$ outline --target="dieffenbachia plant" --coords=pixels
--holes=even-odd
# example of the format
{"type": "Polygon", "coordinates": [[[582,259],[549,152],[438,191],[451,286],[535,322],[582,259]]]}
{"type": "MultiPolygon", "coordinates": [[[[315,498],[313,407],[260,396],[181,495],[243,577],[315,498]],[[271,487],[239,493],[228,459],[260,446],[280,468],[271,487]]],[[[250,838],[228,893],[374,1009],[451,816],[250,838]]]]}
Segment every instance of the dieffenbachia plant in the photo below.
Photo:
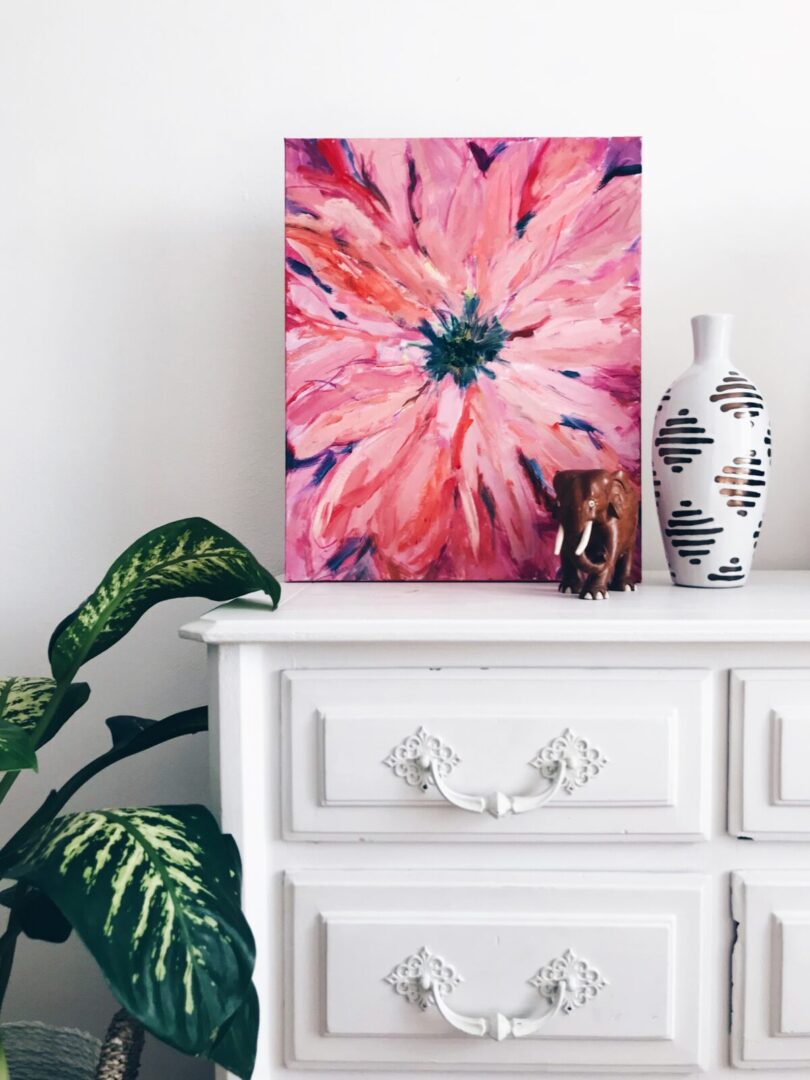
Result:
{"type": "MultiPolygon", "coordinates": [[[[51,942],[63,942],[74,929],[94,957],[114,995],[156,1037],[188,1054],[210,1058],[246,1080],[253,1073],[258,1023],[258,1000],[252,982],[255,943],[240,907],[241,866],[236,845],[203,806],[187,805],[63,812],[70,798],[99,771],[169,740],[207,729],[207,709],[199,706],[158,720],[118,715],[107,720],[112,746],[56,789],[0,849],[0,878],[10,884],[0,893],[0,903],[8,909],[7,927],[0,938],[0,1010],[7,987],[19,934],[51,942]]],[[[94,592],[56,627],[49,644],[50,677],[0,677],[0,803],[24,771],[37,768],[37,753],[88,699],[89,685],[73,680],[84,664],[119,641],[148,609],[160,601],[191,595],[222,601],[259,589],[277,606],[281,586],[234,537],[205,519],[191,518],[164,525],[140,538],[116,560],[94,592]]],[[[0,1044],[0,1080],[9,1075],[0,1044]]]]}

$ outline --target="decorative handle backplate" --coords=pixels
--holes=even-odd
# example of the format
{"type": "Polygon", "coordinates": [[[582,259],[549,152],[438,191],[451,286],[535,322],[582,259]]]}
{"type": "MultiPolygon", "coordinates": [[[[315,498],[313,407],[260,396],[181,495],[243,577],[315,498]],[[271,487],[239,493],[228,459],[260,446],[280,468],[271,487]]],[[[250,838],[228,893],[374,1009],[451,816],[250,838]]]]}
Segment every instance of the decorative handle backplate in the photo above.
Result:
{"type": "Polygon", "coordinates": [[[543,778],[549,781],[549,786],[537,794],[511,796],[498,791],[483,795],[476,795],[459,792],[450,787],[446,778],[462,759],[438,736],[431,734],[420,726],[415,733],[406,738],[383,760],[408,785],[427,793],[433,785],[446,801],[461,809],[476,813],[486,812],[497,818],[510,814],[519,814],[540,808],[562,792],[570,795],[597,775],[607,765],[607,759],[584,738],[575,734],[568,727],[538,752],[529,764],[537,769],[543,778]]]}
{"type": "Polygon", "coordinates": [[[509,1037],[522,1038],[535,1034],[540,1027],[559,1013],[568,1014],[583,1006],[608,985],[600,973],[570,949],[540,968],[529,981],[548,1004],[547,1010],[538,1016],[510,1018],[499,1012],[483,1016],[467,1016],[452,1010],[445,1000],[462,980],[455,967],[423,946],[420,950],[397,965],[385,979],[397,993],[424,1011],[434,1006],[447,1023],[460,1032],[477,1037],[489,1037],[500,1042],[509,1037]]]}

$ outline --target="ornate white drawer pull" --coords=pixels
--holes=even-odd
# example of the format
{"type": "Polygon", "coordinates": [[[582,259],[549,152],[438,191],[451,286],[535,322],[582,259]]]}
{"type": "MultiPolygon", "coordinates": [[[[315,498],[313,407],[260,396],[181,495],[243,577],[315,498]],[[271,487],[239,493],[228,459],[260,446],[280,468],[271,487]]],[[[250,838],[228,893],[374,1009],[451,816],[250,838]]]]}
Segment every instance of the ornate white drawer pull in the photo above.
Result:
{"type": "Polygon", "coordinates": [[[408,784],[426,793],[432,784],[446,801],[461,809],[476,813],[487,812],[497,818],[510,813],[518,814],[537,809],[549,802],[562,791],[569,795],[595,777],[607,765],[607,759],[585,739],[566,729],[537,753],[530,763],[550,785],[539,794],[510,796],[498,791],[485,795],[474,795],[456,791],[448,785],[446,778],[460,762],[459,755],[438,736],[430,734],[421,725],[414,734],[406,738],[384,759],[384,763],[408,784]]]}
{"type": "Polygon", "coordinates": [[[550,1006],[539,1016],[510,1018],[499,1012],[484,1016],[467,1016],[454,1011],[448,1006],[446,999],[462,980],[455,967],[423,946],[420,950],[397,965],[385,979],[397,993],[424,1011],[433,1006],[452,1027],[465,1034],[502,1041],[508,1037],[521,1038],[533,1035],[542,1025],[561,1012],[566,1015],[583,1006],[607,986],[607,981],[584,960],[578,957],[569,949],[539,970],[529,981],[550,1006]]]}

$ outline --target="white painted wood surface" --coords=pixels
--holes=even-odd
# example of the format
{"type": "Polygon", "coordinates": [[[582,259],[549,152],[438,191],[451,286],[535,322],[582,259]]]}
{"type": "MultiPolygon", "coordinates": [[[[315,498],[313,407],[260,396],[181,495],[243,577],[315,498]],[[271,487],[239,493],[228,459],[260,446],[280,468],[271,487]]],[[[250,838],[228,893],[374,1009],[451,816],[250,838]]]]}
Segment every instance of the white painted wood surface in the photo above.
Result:
{"type": "Polygon", "coordinates": [[[733,1061],[740,1068],[754,1069],[778,1064],[810,1074],[810,998],[808,991],[810,976],[810,869],[796,872],[758,871],[735,874],[733,878],[733,914],[739,925],[739,934],[734,957],[734,1008],[732,1041],[733,1061]]]}
{"type": "Polygon", "coordinates": [[[787,641],[810,642],[810,572],[754,572],[748,585],[721,598],[713,589],[673,588],[664,573],[648,573],[636,594],[611,594],[609,601],[596,604],[558,593],[554,584],[512,583],[336,583],[286,584],[280,609],[272,614],[267,598],[258,593],[224,606],[183,628],[182,635],[210,643],[245,642],[398,642],[534,641],[539,642],[716,642],[787,641]]]}
{"type": "MultiPolygon", "coordinates": [[[[288,586],[278,614],[252,601],[226,605],[182,630],[210,647],[214,802],[243,852],[245,908],[256,936],[262,1020],[255,1080],[320,1080],[340,1070],[371,1080],[534,1073],[545,1064],[553,1076],[673,1072],[701,1069],[712,1080],[732,1079],[730,964],[736,930],[730,911],[732,874],[787,877],[810,869],[806,822],[804,683],[810,684],[810,574],[755,574],[746,589],[712,594],[648,581],[638,594],[595,605],[557,596],[544,586],[288,586]],[[700,1000],[700,1022],[672,1038],[644,1037],[639,1012],[615,1013],[612,1035],[575,1038],[566,1023],[601,1025],[607,999],[601,994],[573,1017],[557,1014],[529,1037],[514,1037],[514,1026],[539,1001],[522,954],[535,960],[533,933],[545,922],[585,916],[596,936],[569,945],[598,968],[600,926],[630,874],[654,881],[663,895],[675,880],[700,884],[702,918],[676,922],[666,965],[656,937],[643,928],[663,917],[641,884],[625,912],[631,940],[622,950],[629,968],[665,966],[674,998],[700,1000]],[[433,790],[417,794],[384,762],[395,746],[428,720],[460,759],[447,778],[457,792],[476,794],[490,787],[512,796],[540,790],[545,779],[528,763],[558,726],[576,727],[604,756],[606,764],[568,799],[561,792],[537,811],[498,818],[443,804],[433,790]],[[440,1027],[422,1035],[421,1020],[437,1024],[436,1006],[426,1018],[396,995],[379,970],[388,937],[398,945],[391,967],[424,945],[459,969],[464,992],[444,1006],[505,1036],[501,1042],[440,1027]],[[741,680],[765,694],[751,713],[755,742],[737,738],[741,680]],[[735,827],[750,785],[751,807],[781,815],[740,840],[735,827]],[[321,943],[285,928],[296,888],[321,943]],[[542,890],[590,880],[586,903],[552,902],[542,890]],[[475,938],[465,921],[472,914],[482,932],[479,952],[444,934],[475,938]],[[428,919],[431,940],[410,937],[410,926],[428,919]],[[520,897],[503,884],[525,876],[533,883],[520,897]],[[622,686],[619,708],[609,688],[622,686]],[[440,884],[464,879],[463,889],[440,884]],[[748,755],[751,777],[739,765],[748,755]]],[[[781,1080],[786,1067],[810,1072],[805,955],[808,902],[795,889],[747,939],[759,941],[760,954],[748,958],[743,915],[734,964],[759,987],[750,1061],[761,1080],[781,1080]]],[[[746,1016],[740,986],[753,984],[747,976],[735,981],[735,1041],[746,1016]]],[[[604,948],[617,945],[612,925],[604,948]]]]}
{"type": "Polygon", "coordinates": [[[732,676],[731,717],[730,828],[736,835],[764,839],[810,841],[810,672],[777,669],[736,671],[732,676]]]}

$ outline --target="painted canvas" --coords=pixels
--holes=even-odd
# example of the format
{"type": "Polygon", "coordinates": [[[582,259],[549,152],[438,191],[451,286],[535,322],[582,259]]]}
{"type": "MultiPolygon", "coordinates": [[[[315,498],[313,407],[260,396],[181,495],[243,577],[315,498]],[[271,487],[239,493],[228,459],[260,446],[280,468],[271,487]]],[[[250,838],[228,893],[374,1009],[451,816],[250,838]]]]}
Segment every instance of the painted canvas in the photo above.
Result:
{"type": "Polygon", "coordinates": [[[640,343],[640,138],[294,139],[286,141],[286,376],[287,488],[286,572],[289,580],[553,580],[559,568],[554,552],[553,477],[560,468],[622,468],[639,481],[640,343]]]}

